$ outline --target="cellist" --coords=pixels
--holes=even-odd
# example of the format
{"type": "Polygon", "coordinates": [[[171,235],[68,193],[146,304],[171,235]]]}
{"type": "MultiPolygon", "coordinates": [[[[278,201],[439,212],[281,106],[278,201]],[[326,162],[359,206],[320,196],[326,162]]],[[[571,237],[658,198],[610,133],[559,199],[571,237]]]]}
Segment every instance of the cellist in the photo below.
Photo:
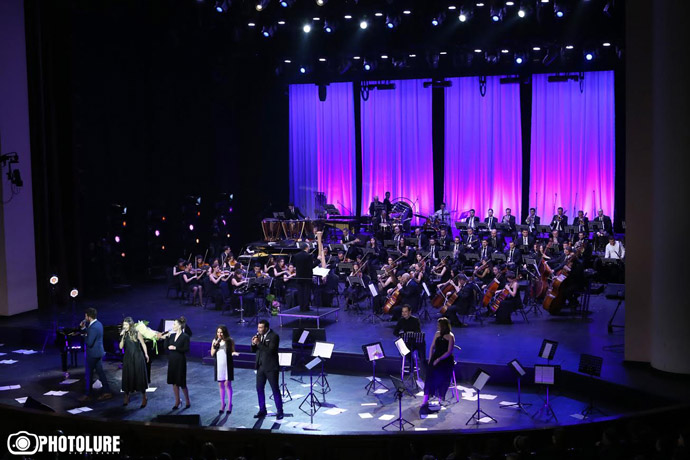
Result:
{"type": "Polygon", "coordinates": [[[521,300],[518,294],[518,284],[515,272],[509,271],[506,276],[507,281],[503,291],[500,295],[504,298],[500,302],[496,311],[496,324],[512,324],[511,316],[512,312],[519,308],[521,305],[521,300]]]}

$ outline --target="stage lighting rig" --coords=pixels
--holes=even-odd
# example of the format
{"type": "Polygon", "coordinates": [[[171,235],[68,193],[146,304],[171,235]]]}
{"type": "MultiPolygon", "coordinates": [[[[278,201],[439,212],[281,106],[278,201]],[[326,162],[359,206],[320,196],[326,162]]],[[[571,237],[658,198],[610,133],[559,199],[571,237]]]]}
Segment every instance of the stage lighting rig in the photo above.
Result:
{"type": "Polygon", "coordinates": [[[273,36],[275,32],[276,28],[275,26],[264,26],[262,29],[262,36],[266,38],[269,38],[273,36]]]}
{"type": "Polygon", "coordinates": [[[452,87],[452,82],[448,80],[442,79],[434,79],[431,81],[427,81],[423,82],[423,87],[426,88],[447,88],[452,87]]]}

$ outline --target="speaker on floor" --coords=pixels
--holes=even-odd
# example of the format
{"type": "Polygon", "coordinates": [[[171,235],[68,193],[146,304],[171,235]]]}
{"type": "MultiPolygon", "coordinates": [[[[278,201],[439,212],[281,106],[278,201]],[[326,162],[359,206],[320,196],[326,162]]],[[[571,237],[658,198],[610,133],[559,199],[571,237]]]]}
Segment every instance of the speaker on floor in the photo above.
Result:
{"type": "Polygon", "coordinates": [[[181,415],[158,415],[154,420],[154,422],[176,424],[186,425],[193,426],[200,426],[200,414],[193,414],[185,415],[179,414],[181,415]]]}
{"type": "Polygon", "coordinates": [[[55,412],[55,410],[48,406],[40,402],[29,396],[26,400],[23,407],[26,408],[34,409],[43,411],[48,412],[55,412]]]}

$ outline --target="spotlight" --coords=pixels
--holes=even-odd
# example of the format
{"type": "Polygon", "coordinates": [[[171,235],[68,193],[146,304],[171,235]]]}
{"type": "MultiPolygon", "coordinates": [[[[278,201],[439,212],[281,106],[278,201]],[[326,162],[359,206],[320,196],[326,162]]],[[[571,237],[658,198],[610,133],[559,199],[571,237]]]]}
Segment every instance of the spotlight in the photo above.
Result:
{"type": "Polygon", "coordinates": [[[405,10],[404,9],[403,14],[408,15],[412,14],[411,13],[411,10],[405,10]]]}
{"type": "Polygon", "coordinates": [[[122,224],[123,227],[126,227],[127,226],[127,222],[125,221],[123,221],[122,224]]]}
{"type": "Polygon", "coordinates": [[[459,21],[464,23],[465,22],[468,20],[467,15],[463,13],[461,13],[458,18],[459,18],[459,21]]]}
{"type": "Polygon", "coordinates": [[[306,68],[302,66],[302,67],[299,68],[299,72],[302,74],[306,74],[307,70],[306,68]]]}
{"type": "Polygon", "coordinates": [[[49,279],[49,283],[52,285],[57,285],[59,281],[59,277],[56,275],[51,275],[51,277],[49,279]]]}
{"type": "Polygon", "coordinates": [[[155,236],[158,237],[160,236],[160,231],[156,229],[154,232],[155,236]]]}
{"type": "Polygon", "coordinates": [[[515,2],[511,1],[506,1],[506,6],[514,6],[515,4],[515,2]]]}
{"type": "Polygon", "coordinates": [[[556,17],[560,18],[564,17],[564,12],[562,10],[559,10],[555,11],[555,13],[556,17]]]}
{"type": "Polygon", "coordinates": [[[564,47],[568,50],[570,50],[574,49],[574,46],[573,45],[567,45],[564,47]]]}
{"type": "Polygon", "coordinates": [[[592,61],[594,58],[594,54],[591,52],[586,52],[584,58],[588,61],[592,61]]]}
{"type": "Polygon", "coordinates": [[[344,15],[344,19],[349,20],[353,19],[352,18],[352,15],[346,14],[348,15],[344,15]]]}
{"type": "Polygon", "coordinates": [[[523,58],[521,57],[517,57],[516,56],[515,61],[518,64],[522,64],[523,62],[523,58]]]}
{"type": "Polygon", "coordinates": [[[521,8],[518,12],[518,16],[521,18],[524,18],[526,16],[526,12],[525,10],[521,8]]]}
{"type": "Polygon", "coordinates": [[[372,68],[371,64],[367,62],[365,62],[364,66],[364,70],[366,71],[370,71],[372,68]]]}
{"type": "Polygon", "coordinates": [[[120,243],[121,241],[121,240],[120,236],[117,236],[117,234],[114,238],[114,240],[116,243],[120,243]]]}
{"type": "Polygon", "coordinates": [[[228,9],[231,3],[227,0],[223,0],[221,1],[216,1],[215,5],[215,9],[218,13],[222,13],[227,12],[228,9]]]}
{"type": "Polygon", "coordinates": [[[262,11],[268,6],[269,2],[269,0],[258,0],[255,6],[256,11],[262,11]]]}
{"type": "Polygon", "coordinates": [[[189,228],[189,231],[194,231],[194,225],[192,224],[190,224],[188,228],[189,228]]]}
{"type": "Polygon", "coordinates": [[[383,13],[381,12],[377,12],[373,15],[376,17],[382,17],[383,15],[383,13]]]}
{"type": "Polygon", "coordinates": [[[360,23],[360,28],[364,30],[365,28],[366,30],[368,26],[368,22],[366,20],[362,20],[360,23]]]}
{"type": "Polygon", "coordinates": [[[333,33],[336,29],[335,24],[331,22],[327,21],[325,21],[324,26],[324,28],[323,28],[326,33],[333,33]]]}
{"type": "Polygon", "coordinates": [[[294,0],[281,0],[280,2],[280,6],[284,8],[287,8],[293,5],[294,4],[294,0]]]}
{"type": "Polygon", "coordinates": [[[386,26],[388,29],[392,29],[396,28],[399,24],[399,19],[400,18],[396,17],[387,16],[386,21],[386,26]]]}
{"type": "Polygon", "coordinates": [[[609,42],[606,42],[602,43],[602,46],[606,47],[610,47],[611,45],[611,43],[609,42]]]}
{"type": "Polygon", "coordinates": [[[317,7],[318,6],[324,6],[327,2],[329,0],[316,0],[317,7]]]}
{"type": "Polygon", "coordinates": [[[311,25],[307,24],[305,24],[302,29],[304,33],[310,33],[311,31],[311,25]]]}
{"type": "Polygon", "coordinates": [[[123,251],[121,254],[122,259],[123,258],[127,257],[126,256],[126,255],[123,251]]]}
{"type": "Polygon", "coordinates": [[[76,299],[78,297],[79,293],[78,289],[74,288],[70,291],[70,293],[69,294],[71,298],[76,299]]]}
{"type": "Polygon", "coordinates": [[[495,8],[491,8],[491,20],[494,22],[498,22],[502,20],[503,16],[503,10],[501,9],[495,8]]]}
{"type": "Polygon", "coordinates": [[[273,36],[275,32],[275,26],[264,26],[262,29],[262,35],[266,38],[268,38],[273,36]]]}

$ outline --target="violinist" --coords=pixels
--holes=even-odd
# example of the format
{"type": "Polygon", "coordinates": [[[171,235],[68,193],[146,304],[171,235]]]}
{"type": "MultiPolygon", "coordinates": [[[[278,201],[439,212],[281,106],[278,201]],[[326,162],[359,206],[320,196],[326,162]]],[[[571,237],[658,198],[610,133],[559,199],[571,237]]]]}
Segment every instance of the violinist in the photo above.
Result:
{"type": "Polygon", "coordinates": [[[493,266],[489,259],[484,259],[477,263],[473,272],[473,277],[477,280],[480,285],[484,285],[488,284],[491,280],[493,275],[493,266]]]}
{"type": "Polygon", "coordinates": [[[414,263],[410,270],[410,274],[415,281],[420,285],[425,281],[426,275],[425,270],[423,265],[419,263],[414,263]]]}
{"type": "Polygon", "coordinates": [[[227,290],[227,282],[231,275],[228,271],[225,273],[221,271],[220,264],[214,264],[209,275],[209,288],[208,295],[213,299],[217,309],[222,309],[225,297],[223,290],[224,285],[227,290]]]}
{"type": "Polygon", "coordinates": [[[201,255],[197,255],[195,258],[195,269],[197,270],[197,274],[201,272],[206,271],[210,268],[209,264],[205,262],[205,258],[201,255]]]}
{"type": "Polygon", "coordinates": [[[450,272],[449,259],[445,257],[442,261],[431,270],[431,275],[436,282],[437,283],[443,283],[447,282],[450,277],[450,272]]]}
{"type": "Polygon", "coordinates": [[[268,273],[273,279],[272,287],[274,288],[275,292],[278,297],[283,298],[285,289],[284,275],[288,273],[288,268],[285,263],[285,259],[283,257],[279,257],[274,268],[268,273]]]}
{"type": "Polygon", "coordinates": [[[439,285],[439,289],[443,289],[447,283],[452,285],[457,296],[456,300],[449,306],[443,316],[449,319],[451,325],[463,327],[468,325],[462,322],[462,318],[470,313],[472,305],[472,301],[474,294],[472,288],[468,283],[466,276],[462,274],[456,274],[453,270],[452,277],[443,286],[439,285]]]}
{"type": "Polygon", "coordinates": [[[568,224],[568,217],[566,216],[562,207],[557,208],[557,214],[553,216],[552,222],[551,222],[550,226],[552,230],[558,230],[559,232],[563,232],[568,224]]]}
{"type": "Polygon", "coordinates": [[[417,253],[415,257],[416,257],[415,264],[417,265],[417,269],[421,271],[426,274],[428,265],[427,262],[427,258],[424,257],[421,253],[417,253]]]}
{"type": "Polygon", "coordinates": [[[521,307],[522,302],[518,293],[518,284],[515,272],[509,271],[506,276],[507,280],[505,285],[503,294],[505,297],[500,303],[496,312],[496,324],[512,324],[511,316],[513,312],[521,307]]]}
{"type": "Polygon", "coordinates": [[[194,273],[192,267],[192,263],[188,262],[185,267],[184,273],[182,274],[182,278],[185,288],[185,292],[186,292],[192,295],[188,303],[193,306],[197,306],[203,305],[203,289],[198,279],[203,275],[200,273],[194,273]]]}
{"type": "Polygon", "coordinates": [[[358,263],[354,263],[351,271],[348,277],[355,277],[361,279],[363,286],[358,283],[348,284],[343,293],[346,300],[346,311],[362,300],[366,298],[366,287],[370,282],[370,277],[363,273],[364,271],[363,267],[358,263]]]}
{"type": "Polygon", "coordinates": [[[583,211],[581,209],[578,214],[573,223],[573,225],[577,227],[577,233],[582,232],[589,235],[589,219],[585,216],[583,211]]]}
{"type": "Polygon", "coordinates": [[[177,263],[172,269],[173,283],[176,287],[176,295],[178,298],[184,290],[184,284],[182,276],[185,270],[186,263],[184,259],[180,258],[177,263]]]}
{"type": "Polygon", "coordinates": [[[396,263],[391,256],[389,257],[386,265],[382,266],[383,273],[378,277],[379,285],[379,292],[384,292],[393,286],[397,283],[396,268],[396,263]]]}
{"type": "Polygon", "coordinates": [[[285,291],[285,302],[288,309],[293,307],[297,305],[298,299],[298,290],[296,276],[296,267],[291,263],[287,265],[287,270],[282,276],[282,281],[284,285],[285,291]]]}
{"type": "Polygon", "coordinates": [[[250,277],[255,278],[267,278],[268,276],[269,275],[262,271],[262,267],[259,263],[255,263],[253,267],[253,271],[250,276],[250,277]]]}
{"type": "Polygon", "coordinates": [[[222,251],[220,255],[220,259],[221,269],[223,269],[227,268],[227,263],[229,258],[232,254],[231,249],[229,246],[224,246],[222,251]]]}
{"type": "Polygon", "coordinates": [[[529,214],[525,217],[524,221],[524,225],[528,226],[529,233],[533,234],[533,235],[537,233],[537,226],[540,225],[540,217],[536,215],[536,208],[529,208],[529,214]]]}
{"type": "Polygon", "coordinates": [[[271,276],[271,272],[274,270],[276,263],[275,257],[272,255],[270,255],[267,260],[263,267],[263,272],[268,275],[271,276]]]}
{"type": "Polygon", "coordinates": [[[226,260],[223,264],[223,269],[234,271],[237,266],[238,266],[238,262],[235,258],[233,253],[231,251],[227,256],[226,260]]]}
{"type": "Polygon", "coordinates": [[[463,257],[464,248],[460,236],[456,236],[453,242],[449,245],[448,249],[453,253],[453,260],[458,261],[462,261],[463,257]]]}

